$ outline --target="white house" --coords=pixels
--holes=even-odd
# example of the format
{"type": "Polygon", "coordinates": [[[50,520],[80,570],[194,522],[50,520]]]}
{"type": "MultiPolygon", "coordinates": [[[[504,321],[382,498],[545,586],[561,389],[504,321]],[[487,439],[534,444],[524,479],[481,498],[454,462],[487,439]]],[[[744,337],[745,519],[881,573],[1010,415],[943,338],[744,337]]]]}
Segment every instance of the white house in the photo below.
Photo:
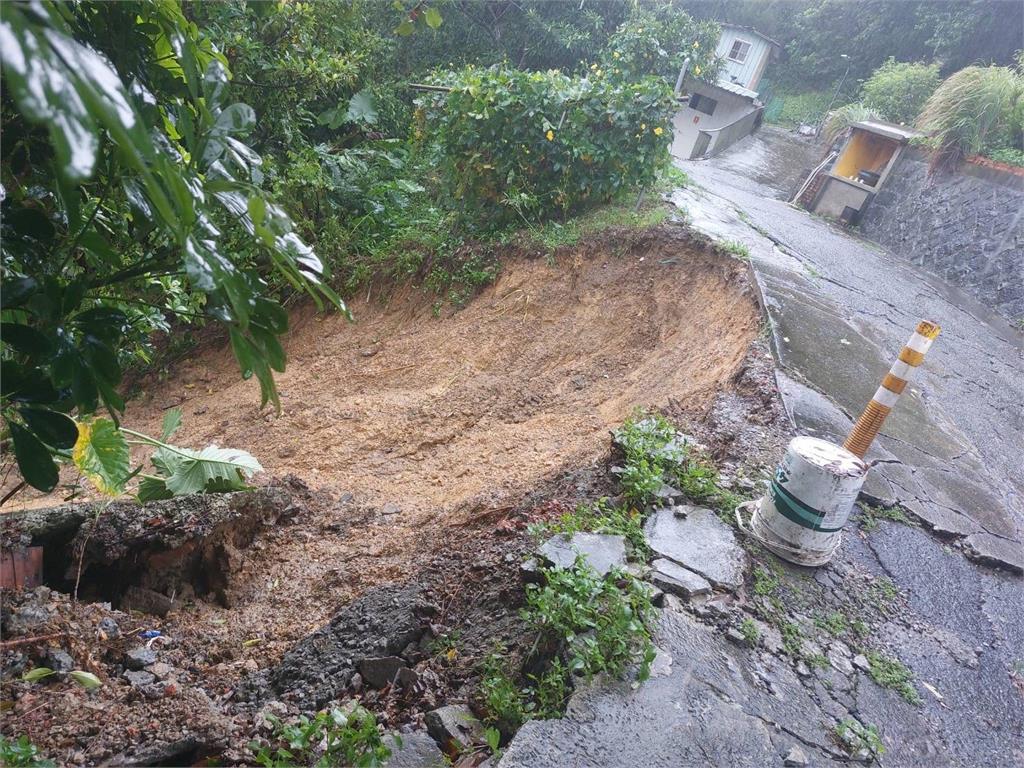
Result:
{"type": "Polygon", "coordinates": [[[693,159],[716,154],[740,138],[751,133],[760,125],[763,108],[756,90],[767,64],[781,52],[781,45],[751,28],[724,24],[715,52],[723,62],[717,83],[712,85],[692,77],[686,77],[683,82],[683,109],[674,117],[674,139],[671,154],[681,159],[693,159]]]}

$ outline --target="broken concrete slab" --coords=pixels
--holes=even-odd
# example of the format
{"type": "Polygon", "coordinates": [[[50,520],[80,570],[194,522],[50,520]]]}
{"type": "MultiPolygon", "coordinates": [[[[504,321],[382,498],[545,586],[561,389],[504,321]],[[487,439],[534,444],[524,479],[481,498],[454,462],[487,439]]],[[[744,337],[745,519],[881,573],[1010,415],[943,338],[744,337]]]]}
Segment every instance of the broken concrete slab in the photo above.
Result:
{"type": "Polygon", "coordinates": [[[483,739],[483,727],[466,705],[449,705],[426,713],[425,722],[429,734],[444,752],[461,752],[463,748],[483,739]]]}
{"type": "Polygon", "coordinates": [[[649,518],[644,529],[647,544],[655,554],[667,558],[704,577],[717,586],[732,590],[738,589],[743,583],[747,555],[739,545],[731,527],[724,524],[711,509],[690,507],[685,517],[676,514],[675,510],[659,510],[649,518]]]}
{"type": "Polygon", "coordinates": [[[651,581],[662,590],[688,599],[694,596],[711,592],[711,584],[703,577],[666,558],[659,558],[652,563],[651,581]]]}
{"type": "Polygon", "coordinates": [[[537,550],[537,554],[556,568],[564,569],[571,568],[580,556],[597,573],[602,576],[606,575],[614,568],[623,568],[626,561],[625,538],[620,535],[585,533],[577,533],[570,536],[566,534],[558,534],[547,541],[537,550]]]}
{"type": "Polygon", "coordinates": [[[1014,541],[1002,538],[989,533],[975,533],[964,539],[965,550],[970,558],[979,562],[997,567],[1004,568],[1018,574],[1024,573],[1024,546],[1014,541]]]}

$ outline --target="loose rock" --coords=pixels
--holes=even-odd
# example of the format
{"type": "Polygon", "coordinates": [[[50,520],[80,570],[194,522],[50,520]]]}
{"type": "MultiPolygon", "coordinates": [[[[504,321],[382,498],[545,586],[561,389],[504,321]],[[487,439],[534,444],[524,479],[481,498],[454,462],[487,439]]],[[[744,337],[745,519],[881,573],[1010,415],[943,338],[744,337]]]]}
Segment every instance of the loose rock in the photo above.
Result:
{"type": "Polygon", "coordinates": [[[620,535],[585,533],[577,533],[570,536],[562,533],[551,538],[538,549],[538,554],[555,568],[566,569],[572,567],[579,556],[599,575],[604,576],[614,568],[624,567],[626,558],[624,537],[620,535]]]}
{"type": "Polygon", "coordinates": [[[122,676],[129,681],[133,687],[140,687],[149,685],[155,682],[155,678],[151,673],[144,671],[136,671],[128,670],[122,676]]]}
{"type": "Polygon", "coordinates": [[[690,508],[685,518],[680,518],[671,510],[661,510],[653,514],[646,523],[644,532],[648,545],[656,554],[674,561],[706,578],[714,584],[732,590],[738,589],[743,583],[746,555],[737,542],[732,529],[718,518],[712,510],[703,508],[690,508]]]}
{"type": "Polygon", "coordinates": [[[125,656],[125,665],[132,670],[140,670],[149,665],[156,663],[157,659],[157,653],[153,650],[144,646],[138,646],[128,652],[125,656]]]}
{"type": "Polygon", "coordinates": [[[808,759],[804,751],[798,746],[793,746],[788,752],[784,759],[783,765],[792,768],[802,768],[808,765],[808,759]]]}
{"type": "Polygon", "coordinates": [[[359,662],[358,669],[364,681],[373,687],[380,689],[392,683],[396,675],[405,665],[404,659],[396,656],[381,657],[364,659],[359,662]]]}
{"type": "Polygon", "coordinates": [[[651,579],[656,586],[669,593],[675,594],[688,599],[694,596],[711,592],[711,584],[703,577],[668,559],[660,558],[652,563],[651,579]]]}
{"type": "Polygon", "coordinates": [[[425,717],[428,732],[444,751],[461,751],[463,747],[470,745],[475,741],[482,738],[483,732],[482,726],[467,707],[459,705],[449,705],[427,713],[425,717]]]}
{"type": "Polygon", "coordinates": [[[62,674],[70,672],[75,669],[75,659],[69,654],[61,649],[50,647],[46,655],[46,665],[57,673],[62,674]]]}

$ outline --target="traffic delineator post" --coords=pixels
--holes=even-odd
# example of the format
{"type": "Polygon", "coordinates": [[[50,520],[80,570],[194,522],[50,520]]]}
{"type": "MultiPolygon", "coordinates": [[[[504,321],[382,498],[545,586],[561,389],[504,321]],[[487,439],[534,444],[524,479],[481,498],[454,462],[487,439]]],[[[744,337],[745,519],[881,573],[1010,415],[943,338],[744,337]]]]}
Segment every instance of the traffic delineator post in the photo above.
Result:
{"type": "Polygon", "coordinates": [[[862,459],[880,430],[882,425],[901,395],[917,367],[922,363],[927,352],[941,330],[937,324],[929,321],[921,321],[876,391],[873,397],[855,424],[843,447],[862,459]]]}

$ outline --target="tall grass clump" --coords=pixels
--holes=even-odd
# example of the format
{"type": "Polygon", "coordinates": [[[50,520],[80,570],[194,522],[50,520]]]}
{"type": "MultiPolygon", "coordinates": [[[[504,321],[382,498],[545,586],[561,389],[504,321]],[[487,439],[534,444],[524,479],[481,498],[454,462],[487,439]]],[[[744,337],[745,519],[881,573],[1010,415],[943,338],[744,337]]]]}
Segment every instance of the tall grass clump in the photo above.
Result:
{"type": "Polygon", "coordinates": [[[942,83],[927,101],[918,119],[918,127],[927,133],[936,151],[932,161],[932,170],[955,167],[965,155],[981,153],[988,150],[1021,148],[1024,113],[1024,74],[1010,67],[989,67],[969,66],[953,74],[942,83]]]}

